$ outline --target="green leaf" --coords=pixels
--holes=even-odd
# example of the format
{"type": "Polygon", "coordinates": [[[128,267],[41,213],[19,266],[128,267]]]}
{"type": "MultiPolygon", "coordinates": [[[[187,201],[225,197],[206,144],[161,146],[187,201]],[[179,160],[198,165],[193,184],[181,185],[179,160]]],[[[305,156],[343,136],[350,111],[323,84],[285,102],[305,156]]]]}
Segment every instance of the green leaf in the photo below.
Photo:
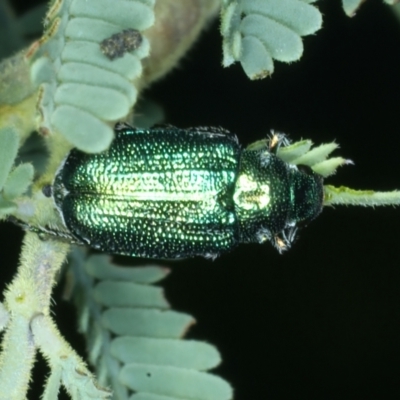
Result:
{"type": "Polygon", "coordinates": [[[142,74],[141,59],[149,55],[150,49],[149,41],[140,34],[154,23],[154,0],[120,0],[117,8],[112,0],[96,0],[96,8],[84,0],[64,0],[53,5],[43,21],[46,28],[43,41],[29,53],[28,60],[31,64],[31,80],[43,89],[38,105],[40,119],[38,123],[40,129],[50,133],[56,132],[62,135],[77,148],[86,152],[95,153],[106,150],[110,144],[113,137],[112,125],[118,120],[122,120],[127,117],[137,99],[137,90],[134,79],[142,74]],[[119,59],[110,59],[102,51],[102,42],[129,29],[137,31],[141,39],[138,47],[124,49],[119,59]]]}
{"type": "Polygon", "coordinates": [[[165,396],[148,393],[135,393],[135,394],[131,396],[129,400],[177,400],[176,397],[165,396]]]}
{"type": "Polygon", "coordinates": [[[311,140],[301,140],[303,141],[294,142],[294,143],[284,147],[280,147],[277,153],[280,158],[284,161],[290,163],[294,162],[292,161],[296,159],[297,159],[306,153],[311,149],[312,145],[313,144],[311,140]]]}
{"type": "Polygon", "coordinates": [[[104,311],[101,319],[103,326],[117,335],[148,336],[166,338],[178,338],[182,337],[189,327],[194,323],[194,319],[189,315],[173,311],[163,311],[155,309],[139,309],[117,308],[112,308],[104,311]]]}
{"type": "Polygon", "coordinates": [[[122,118],[129,112],[130,106],[129,99],[124,94],[112,89],[79,83],[65,83],[59,87],[55,94],[54,99],[57,104],[74,106],[83,111],[85,111],[99,118],[103,118],[106,120],[117,120],[122,118]],[[80,93],[78,98],[75,93],[80,93]]]}
{"type": "MultiPolygon", "coordinates": [[[[346,164],[352,164],[353,161],[339,157],[327,158],[331,153],[339,147],[335,142],[320,145],[312,148],[312,140],[302,140],[288,145],[280,146],[277,152],[277,156],[287,163],[295,165],[306,165],[312,168],[317,173],[324,177],[334,174],[339,166],[346,164]]],[[[269,143],[270,139],[262,139],[247,146],[247,150],[257,151],[269,148],[269,143]]]]}
{"type": "Polygon", "coordinates": [[[287,27],[301,36],[309,35],[314,33],[321,28],[322,20],[321,15],[317,8],[304,3],[304,1],[300,0],[241,0],[243,12],[249,15],[253,14],[258,15],[262,15],[287,27]]]}
{"type": "Polygon", "coordinates": [[[346,14],[347,15],[351,17],[354,16],[356,11],[359,7],[365,0],[342,0],[342,5],[344,10],[346,14]]]}
{"type": "Polygon", "coordinates": [[[4,128],[0,130],[0,190],[3,188],[11,169],[17,154],[18,148],[19,140],[18,136],[12,128],[4,128]]]}
{"type": "Polygon", "coordinates": [[[335,173],[338,167],[339,167],[346,164],[351,164],[352,162],[341,157],[333,157],[316,164],[312,167],[313,170],[325,178],[335,173]]]}
{"type": "Polygon", "coordinates": [[[76,40],[76,41],[67,42],[63,51],[62,56],[64,62],[80,62],[94,65],[103,69],[112,71],[132,81],[136,77],[141,74],[142,70],[141,63],[135,52],[135,54],[128,53],[124,55],[124,57],[113,60],[112,62],[102,54],[99,48],[99,44],[92,42],[80,41],[76,40]]]}
{"type": "MultiPolygon", "coordinates": [[[[133,394],[129,399],[158,400],[209,399],[212,392],[213,400],[232,398],[232,389],[226,381],[211,374],[201,372],[217,366],[221,360],[218,350],[210,344],[193,340],[181,339],[195,320],[189,315],[172,311],[161,288],[147,284],[160,280],[169,273],[169,269],[152,265],[145,267],[119,267],[110,263],[110,258],[102,255],[96,255],[85,258],[77,248],[73,253],[72,266],[78,287],[75,294],[80,316],[79,326],[86,336],[89,353],[89,360],[95,365],[100,383],[111,385],[115,398],[128,400],[128,387],[141,388],[130,378],[129,367],[138,366],[138,380],[144,369],[158,370],[161,379],[155,383],[156,392],[149,392],[149,387],[143,386],[144,392],[133,394]],[[196,397],[187,397],[179,395],[179,390],[171,390],[171,385],[167,382],[169,378],[183,380],[179,383],[185,386],[186,380],[190,380],[191,391],[196,397]]],[[[183,387],[181,395],[187,389],[183,387]]]]}
{"type": "Polygon", "coordinates": [[[131,282],[122,282],[102,281],[95,286],[93,293],[95,300],[104,305],[110,307],[156,307],[161,309],[165,309],[169,308],[169,304],[165,299],[162,288],[133,283],[131,282]]]}
{"type": "MultiPolygon", "coordinates": [[[[249,37],[254,37],[259,39],[265,49],[270,55],[273,58],[279,61],[290,62],[299,59],[303,51],[303,46],[301,38],[296,32],[282,24],[262,15],[252,14],[243,18],[240,28],[244,38],[249,37]]],[[[257,52],[257,57],[259,56],[257,52]]]]}
{"type": "MultiPolygon", "coordinates": [[[[73,82],[81,84],[83,88],[87,85],[95,86],[95,87],[111,89],[116,92],[121,92],[126,96],[130,103],[133,103],[136,99],[137,95],[137,91],[131,84],[129,80],[113,72],[97,67],[83,64],[83,63],[70,62],[63,65],[58,72],[58,79],[64,82],[73,82]]],[[[121,105],[117,105],[117,107],[121,107],[121,105]]]]}
{"type": "Polygon", "coordinates": [[[90,2],[79,0],[77,1],[73,1],[70,10],[69,10],[73,17],[88,17],[94,19],[104,20],[108,22],[116,25],[122,28],[133,28],[140,30],[146,29],[154,23],[154,15],[151,11],[154,2],[148,2],[132,1],[123,0],[118,2],[118,7],[116,7],[114,2],[107,0],[96,0],[96,8],[90,2]]]}
{"type": "Polygon", "coordinates": [[[268,76],[274,71],[273,59],[285,62],[297,61],[303,53],[303,46],[301,36],[309,35],[317,31],[322,26],[322,16],[317,8],[309,4],[312,1],[294,0],[225,0],[221,14],[221,33],[223,37],[223,66],[228,66],[236,61],[240,61],[244,70],[250,79],[259,79],[268,76]]]}
{"type": "Polygon", "coordinates": [[[110,351],[117,359],[124,363],[132,363],[160,365],[200,370],[207,370],[215,367],[220,363],[221,359],[219,354],[214,347],[206,343],[192,340],[162,339],[139,337],[118,337],[112,341],[110,351]]]}
{"type": "Polygon", "coordinates": [[[110,257],[102,255],[94,255],[89,258],[85,264],[85,271],[91,276],[97,279],[103,280],[126,281],[131,281],[137,283],[153,283],[159,281],[169,274],[169,269],[164,267],[150,265],[142,267],[128,268],[114,265],[110,263],[110,257]]]}
{"type": "Polygon", "coordinates": [[[253,80],[257,79],[261,79],[273,73],[274,69],[274,65],[272,57],[260,39],[256,37],[251,36],[243,38],[242,43],[241,64],[246,74],[249,78],[253,80]],[[252,56],[257,53],[257,57],[252,56]]]}
{"type": "Polygon", "coordinates": [[[83,151],[90,153],[100,152],[106,150],[110,144],[114,136],[113,129],[108,125],[88,112],[84,111],[72,106],[64,105],[57,108],[54,114],[53,112],[51,121],[54,128],[62,134],[76,147],[83,151]]]}
{"type": "Polygon", "coordinates": [[[3,190],[4,197],[10,200],[14,199],[24,194],[32,182],[34,174],[34,170],[31,164],[25,163],[27,164],[22,164],[16,167],[9,175],[3,190]]]}
{"type": "Polygon", "coordinates": [[[300,164],[301,165],[306,165],[311,167],[316,164],[321,162],[327,159],[328,155],[339,147],[336,143],[329,143],[327,144],[323,144],[313,148],[298,158],[293,160],[292,163],[296,165],[300,164]]]}
{"type": "Polygon", "coordinates": [[[207,373],[179,368],[150,365],[144,365],[132,363],[123,367],[119,375],[119,379],[127,386],[133,390],[169,396],[180,399],[203,400],[229,400],[233,398],[232,388],[226,382],[220,378],[207,373]]]}
{"type": "MultiPolygon", "coordinates": [[[[347,16],[352,17],[354,16],[359,8],[365,0],[342,0],[342,5],[345,12],[347,16]]],[[[397,4],[399,0],[384,0],[385,4],[393,5],[397,4]]]]}

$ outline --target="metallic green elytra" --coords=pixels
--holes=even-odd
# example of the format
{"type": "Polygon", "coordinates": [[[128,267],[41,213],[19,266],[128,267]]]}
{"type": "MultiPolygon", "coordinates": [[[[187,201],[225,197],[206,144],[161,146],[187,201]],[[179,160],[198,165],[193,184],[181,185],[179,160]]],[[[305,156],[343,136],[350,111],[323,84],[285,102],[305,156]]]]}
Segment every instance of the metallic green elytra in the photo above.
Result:
{"type": "Polygon", "coordinates": [[[207,127],[180,129],[171,126],[147,129],[137,129],[124,124],[117,124],[115,140],[106,152],[98,154],[87,154],[75,149],[70,152],[56,174],[52,190],[55,204],[67,229],[74,241],[109,253],[154,258],[181,258],[199,255],[212,258],[235,247],[238,243],[271,241],[279,251],[289,248],[299,223],[305,223],[316,217],[322,209],[323,195],[323,179],[310,169],[288,164],[274,154],[284,138],[275,137],[264,147],[250,150],[241,148],[236,137],[223,129],[207,127]]]}

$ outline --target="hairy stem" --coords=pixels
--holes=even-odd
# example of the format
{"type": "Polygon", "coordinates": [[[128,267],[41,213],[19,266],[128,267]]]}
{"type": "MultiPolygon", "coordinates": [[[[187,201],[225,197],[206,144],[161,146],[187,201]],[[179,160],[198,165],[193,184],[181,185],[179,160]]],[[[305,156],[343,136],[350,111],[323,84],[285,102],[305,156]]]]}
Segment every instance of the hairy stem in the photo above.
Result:
{"type": "Polygon", "coordinates": [[[32,319],[39,314],[49,315],[50,311],[51,292],[54,285],[56,276],[65,258],[68,249],[68,245],[53,240],[45,241],[40,240],[36,234],[28,232],[25,236],[21,257],[20,265],[16,276],[5,292],[5,301],[4,305],[10,316],[10,320],[5,328],[6,332],[2,344],[2,351],[0,355],[0,381],[1,395],[8,399],[25,399],[31,372],[35,356],[35,346],[30,326],[32,319]]]}

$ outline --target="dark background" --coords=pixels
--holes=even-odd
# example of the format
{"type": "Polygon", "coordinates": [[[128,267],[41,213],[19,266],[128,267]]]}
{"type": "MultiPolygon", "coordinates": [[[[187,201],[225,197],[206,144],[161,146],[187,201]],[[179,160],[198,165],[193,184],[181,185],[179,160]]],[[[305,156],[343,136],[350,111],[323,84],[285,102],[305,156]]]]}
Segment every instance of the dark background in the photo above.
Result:
{"type": "MultiPolygon", "coordinates": [[[[299,234],[300,238],[288,253],[280,255],[269,245],[244,245],[212,262],[202,258],[171,264],[173,272],[164,283],[167,297],[175,309],[192,314],[199,323],[189,332],[189,337],[204,340],[217,346],[224,360],[216,372],[233,384],[236,399],[320,399],[397,398],[400,394],[400,244],[400,208],[374,209],[337,207],[324,210],[323,214],[299,234]]],[[[400,25],[389,8],[380,1],[368,0],[352,20],[345,16],[339,0],[317,2],[324,15],[324,27],[316,35],[305,38],[305,53],[301,61],[288,65],[277,63],[272,78],[254,82],[249,81],[238,64],[224,70],[221,66],[221,42],[217,24],[212,25],[195,47],[165,80],[154,85],[145,94],[164,107],[167,122],[183,127],[201,125],[219,125],[235,132],[244,144],[261,139],[271,128],[288,133],[292,139],[310,138],[316,143],[336,140],[341,146],[339,154],[355,161],[355,166],[342,167],[327,183],[362,189],[391,190],[400,187],[399,171],[400,167],[400,25]]],[[[18,228],[2,222],[0,228],[1,290],[9,282],[16,269],[21,236],[18,228]]],[[[55,294],[55,314],[63,333],[84,354],[84,341],[71,329],[76,324],[72,306],[59,299],[59,287],[55,294]]],[[[13,1],[21,12],[27,5],[26,0],[13,1]]],[[[40,381],[32,391],[32,400],[40,388],[40,381]]]]}

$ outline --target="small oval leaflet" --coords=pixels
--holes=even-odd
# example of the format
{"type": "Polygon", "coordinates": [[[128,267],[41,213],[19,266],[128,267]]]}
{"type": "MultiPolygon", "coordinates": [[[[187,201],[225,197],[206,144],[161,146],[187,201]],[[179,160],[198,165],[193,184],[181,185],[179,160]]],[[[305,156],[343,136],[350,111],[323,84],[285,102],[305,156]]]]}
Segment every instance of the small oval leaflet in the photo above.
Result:
{"type": "Polygon", "coordinates": [[[294,238],[298,225],[304,225],[321,213],[323,202],[323,178],[309,168],[284,162],[276,153],[279,147],[289,143],[283,134],[273,135],[265,144],[243,149],[235,136],[222,128],[204,127],[181,129],[170,126],[140,129],[121,123],[116,126],[116,138],[106,152],[88,155],[75,148],[70,152],[58,170],[52,188],[52,196],[68,233],[49,232],[109,253],[154,258],[184,258],[198,255],[208,258],[214,258],[241,243],[270,241],[281,252],[289,248],[294,238]]]}

